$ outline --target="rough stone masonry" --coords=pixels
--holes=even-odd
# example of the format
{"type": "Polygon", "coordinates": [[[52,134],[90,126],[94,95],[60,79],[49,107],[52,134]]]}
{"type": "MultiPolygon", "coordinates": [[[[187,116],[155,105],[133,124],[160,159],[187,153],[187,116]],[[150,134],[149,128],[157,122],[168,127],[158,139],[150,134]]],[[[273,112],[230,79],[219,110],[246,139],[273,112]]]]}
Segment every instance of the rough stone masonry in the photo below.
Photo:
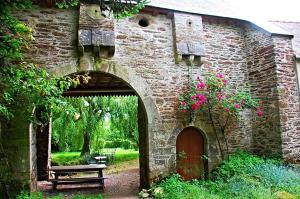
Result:
{"type": "MultiPolygon", "coordinates": [[[[238,128],[230,135],[229,146],[231,152],[240,149],[266,155],[279,155],[288,160],[300,163],[300,135],[299,100],[294,55],[291,43],[292,35],[280,34],[275,34],[247,21],[223,17],[187,13],[159,8],[147,8],[139,14],[129,18],[120,20],[114,20],[102,17],[99,7],[89,4],[81,4],[79,10],[70,9],[64,10],[51,8],[47,9],[43,8],[18,13],[18,17],[32,28],[35,40],[32,44],[32,48],[26,53],[27,59],[43,67],[53,74],[62,76],[71,74],[81,71],[96,71],[108,73],[123,80],[135,90],[145,108],[146,119],[144,128],[147,135],[144,134],[146,147],[143,153],[145,170],[148,176],[145,185],[165,176],[176,169],[176,138],[183,129],[189,126],[194,126],[201,131],[205,139],[205,149],[208,160],[206,170],[210,171],[220,163],[220,155],[211,125],[205,118],[200,117],[193,123],[189,123],[187,117],[178,111],[179,95],[187,88],[190,69],[193,77],[200,73],[203,66],[217,65],[221,71],[227,74],[233,83],[250,83],[253,95],[264,101],[264,108],[270,116],[268,120],[270,128],[257,127],[253,122],[252,114],[248,111],[243,114],[238,128]],[[186,61],[193,61],[195,66],[189,69],[186,61]]],[[[2,128],[2,142],[4,139],[8,151],[12,149],[18,154],[10,157],[10,161],[27,162],[15,166],[14,171],[18,179],[29,183],[34,191],[37,172],[35,149],[35,135],[25,126],[22,131],[13,127],[2,128]],[[16,132],[19,136],[5,136],[8,129],[16,132]]]]}

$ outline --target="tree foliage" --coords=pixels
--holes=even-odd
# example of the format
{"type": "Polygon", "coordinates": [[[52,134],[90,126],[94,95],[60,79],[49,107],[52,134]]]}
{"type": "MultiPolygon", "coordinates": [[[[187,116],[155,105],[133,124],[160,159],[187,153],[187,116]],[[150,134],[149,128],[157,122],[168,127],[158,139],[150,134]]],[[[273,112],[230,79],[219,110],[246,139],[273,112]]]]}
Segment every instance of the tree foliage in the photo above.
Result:
{"type": "Polygon", "coordinates": [[[0,117],[3,119],[8,120],[12,118],[16,110],[23,110],[25,118],[30,118],[34,107],[41,107],[44,109],[42,117],[46,119],[50,117],[50,113],[60,109],[60,106],[66,105],[63,98],[61,97],[63,92],[71,87],[76,85],[81,82],[87,82],[89,78],[85,75],[80,75],[72,77],[65,77],[61,78],[50,76],[44,68],[45,67],[38,67],[31,63],[24,61],[22,51],[25,49],[30,47],[29,43],[32,39],[32,30],[12,16],[11,12],[15,9],[22,8],[31,8],[31,1],[27,0],[19,1],[13,0],[11,1],[4,1],[4,3],[0,5],[0,85],[0,117]]]}
{"type": "MultiPolygon", "coordinates": [[[[108,11],[108,16],[112,16],[115,18],[120,19],[132,16],[132,15],[136,14],[150,2],[147,0],[95,0],[93,1],[89,1],[94,3],[99,4],[102,11],[108,11]]],[[[78,0],[62,0],[56,3],[56,5],[60,8],[64,8],[73,7],[78,5],[80,1],[78,0]]]]}
{"type": "Polygon", "coordinates": [[[129,148],[137,148],[138,144],[137,110],[137,97],[133,96],[126,97],[95,97],[73,98],[69,98],[67,99],[75,108],[73,112],[69,111],[62,111],[61,114],[56,115],[53,122],[53,143],[58,145],[60,151],[77,151],[81,150],[82,154],[92,152],[98,152],[105,147],[110,147],[114,148],[118,147],[129,148]]]}

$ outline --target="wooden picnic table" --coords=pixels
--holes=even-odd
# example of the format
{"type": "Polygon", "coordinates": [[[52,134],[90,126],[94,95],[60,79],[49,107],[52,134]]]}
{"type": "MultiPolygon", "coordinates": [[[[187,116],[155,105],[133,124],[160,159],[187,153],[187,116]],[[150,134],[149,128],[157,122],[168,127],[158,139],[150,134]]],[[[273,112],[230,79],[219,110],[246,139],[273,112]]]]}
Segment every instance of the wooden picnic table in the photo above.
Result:
{"type": "Polygon", "coordinates": [[[84,165],[64,166],[52,166],[49,170],[49,171],[54,173],[54,179],[50,179],[51,183],[52,181],[53,189],[55,190],[59,184],[65,184],[86,183],[99,183],[101,189],[105,188],[104,187],[104,182],[103,171],[107,166],[104,164],[96,164],[92,165],[84,165]],[[63,174],[70,174],[79,173],[81,172],[96,172],[98,173],[97,177],[88,177],[62,178],[58,178],[63,174]]]}

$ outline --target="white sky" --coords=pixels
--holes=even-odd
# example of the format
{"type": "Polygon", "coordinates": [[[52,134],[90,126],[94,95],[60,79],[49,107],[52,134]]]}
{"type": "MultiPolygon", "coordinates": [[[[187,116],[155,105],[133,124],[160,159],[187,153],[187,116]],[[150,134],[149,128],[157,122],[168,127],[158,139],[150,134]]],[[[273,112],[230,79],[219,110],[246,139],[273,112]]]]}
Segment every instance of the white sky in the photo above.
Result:
{"type": "Polygon", "coordinates": [[[296,21],[300,22],[300,0],[224,0],[232,5],[230,6],[240,12],[241,16],[243,16],[248,19],[272,20],[289,21],[296,21]]]}

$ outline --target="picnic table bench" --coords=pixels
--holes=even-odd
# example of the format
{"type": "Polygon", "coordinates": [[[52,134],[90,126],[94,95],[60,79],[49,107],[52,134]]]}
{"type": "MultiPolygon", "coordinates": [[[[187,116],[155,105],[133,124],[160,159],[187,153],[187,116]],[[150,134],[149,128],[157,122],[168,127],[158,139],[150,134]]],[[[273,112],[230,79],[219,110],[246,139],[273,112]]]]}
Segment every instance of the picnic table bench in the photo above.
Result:
{"type": "Polygon", "coordinates": [[[57,185],[64,184],[88,183],[99,183],[101,189],[105,188],[104,187],[104,182],[103,171],[106,167],[106,165],[104,164],[97,164],[93,165],[84,165],[64,166],[52,166],[49,170],[49,171],[54,173],[54,179],[50,179],[49,181],[51,181],[53,186],[53,190],[57,189],[57,185]],[[98,173],[97,177],[79,177],[71,178],[73,177],[65,178],[58,178],[63,174],[70,174],[79,173],[81,172],[96,172],[98,173]]]}

